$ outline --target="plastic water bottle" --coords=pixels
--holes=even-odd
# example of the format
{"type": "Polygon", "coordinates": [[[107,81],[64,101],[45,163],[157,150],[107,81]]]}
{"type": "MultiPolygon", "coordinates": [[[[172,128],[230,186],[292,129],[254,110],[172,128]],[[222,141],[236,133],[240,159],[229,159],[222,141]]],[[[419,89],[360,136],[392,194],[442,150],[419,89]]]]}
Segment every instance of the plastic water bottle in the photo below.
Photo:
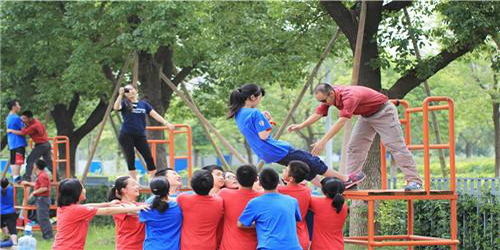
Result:
{"type": "Polygon", "coordinates": [[[25,227],[24,236],[20,237],[18,241],[18,250],[36,250],[36,245],[37,241],[36,240],[32,235],[32,224],[30,221],[25,227]]]}

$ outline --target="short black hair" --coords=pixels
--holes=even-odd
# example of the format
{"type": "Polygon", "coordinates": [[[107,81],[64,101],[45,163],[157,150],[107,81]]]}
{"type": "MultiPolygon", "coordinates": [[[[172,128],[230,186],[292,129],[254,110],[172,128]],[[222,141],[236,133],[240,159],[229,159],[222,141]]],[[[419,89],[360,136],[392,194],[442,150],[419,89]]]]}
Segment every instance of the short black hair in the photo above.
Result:
{"type": "Polygon", "coordinates": [[[251,188],[257,179],[258,171],[257,173],[257,168],[253,165],[246,164],[239,167],[236,172],[236,177],[239,184],[244,187],[251,188]]]}
{"type": "Polygon", "coordinates": [[[23,112],[22,111],[22,116],[25,116],[29,118],[33,118],[33,115],[32,111],[28,110],[23,112]]]}
{"type": "Polygon", "coordinates": [[[40,159],[36,161],[36,166],[39,170],[43,170],[47,167],[47,163],[44,160],[40,159]]]}
{"type": "Polygon", "coordinates": [[[309,176],[310,170],[309,166],[304,162],[298,160],[294,160],[289,162],[288,166],[289,168],[288,175],[294,178],[295,183],[299,183],[301,182],[309,176]]]}
{"type": "Polygon", "coordinates": [[[12,109],[16,104],[17,102],[18,104],[18,101],[14,99],[15,100],[11,100],[6,103],[7,105],[8,110],[12,110],[12,109]]]}
{"type": "Polygon", "coordinates": [[[203,167],[202,166],[202,170],[207,170],[211,172],[213,172],[215,170],[219,170],[223,172],[224,172],[223,168],[221,166],[217,165],[208,165],[203,167]]]}
{"type": "Polygon", "coordinates": [[[58,207],[68,206],[73,204],[77,204],[79,201],[79,199],[83,189],[83,187],[81,183],[78,179],[72,178],[69,178],[62,180],[59,187],[57,204],[58,202],[58,207]]]}
{"type": "Polygon", "coordinates": [[[159,170],[156,172],[154,177],[166,176],[168,171],[171,170],[171,171],[175,171],[174,169],[170,168],[165,168],[160,170],[159,170]]]}
{"type": "Polygon", "coordinates": [[[9,184],[10,184],[8,179],[6,178],[2,178],[1,181],[1,188],[3,189],[7,188],[9,184]]]}
{"type": "Polygon", "coordinates": [[[277,172],[273,169],[268,167],[262,170],[259,175],[259,180],[261,185],[264,189],[265,190],[275,190],[279,182],[279,176],[277,172]]]}
{"type": "Polygon", "coordinates": [[[192,177],[191,180],[191,186],[194,192],[199,195],[208,195],[213,186],[214,182],[214,180],[212,174],[209,170],[207,170],[201,169],[203,170],[198,170],[194,172],[192,177]]]}

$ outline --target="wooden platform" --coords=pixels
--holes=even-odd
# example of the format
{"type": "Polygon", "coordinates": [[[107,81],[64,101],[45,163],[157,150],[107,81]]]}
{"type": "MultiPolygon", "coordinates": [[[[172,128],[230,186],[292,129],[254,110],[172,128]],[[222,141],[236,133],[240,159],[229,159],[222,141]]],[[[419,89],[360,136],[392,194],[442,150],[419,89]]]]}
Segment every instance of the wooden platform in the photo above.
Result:
{"type": "Polygon", "coordinates": [[[457,199],[458,195],[452,191],[446,190],[430,190],[428,193],[424,190],[410,191],[406,191],[403,189],[389,189],[381,190],[373,189],[371,190],[348,190],[344,192],[344,196],[348,199],[363,200],[420,200],[457,199]]]}

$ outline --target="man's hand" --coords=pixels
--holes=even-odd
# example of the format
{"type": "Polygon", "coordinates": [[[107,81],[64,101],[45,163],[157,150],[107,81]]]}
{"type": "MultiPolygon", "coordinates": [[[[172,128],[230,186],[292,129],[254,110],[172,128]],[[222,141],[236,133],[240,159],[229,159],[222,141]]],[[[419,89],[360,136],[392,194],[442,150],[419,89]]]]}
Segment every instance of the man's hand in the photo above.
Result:
{"type": "Polygon", "coordinates": [[[298,124],[293,124],[289,126],[288,127],[287,129],[288,131],[289,132],[297,131],[303,128],[298,124]]]}
{"type": "Polygon", "coordinates": [[[311,145],[313,148],[311,152],[314,156],[318,156],[324,149],[326,144],[327,143],[322,140],[319,141],[311,145]]]}
{"type": "Polygon", "coordinates": [[[266,111],[264,111],[262,112],[265,118],[270,121],[272,120],[272,116],[271,116],[270,112],[266,111]]]}

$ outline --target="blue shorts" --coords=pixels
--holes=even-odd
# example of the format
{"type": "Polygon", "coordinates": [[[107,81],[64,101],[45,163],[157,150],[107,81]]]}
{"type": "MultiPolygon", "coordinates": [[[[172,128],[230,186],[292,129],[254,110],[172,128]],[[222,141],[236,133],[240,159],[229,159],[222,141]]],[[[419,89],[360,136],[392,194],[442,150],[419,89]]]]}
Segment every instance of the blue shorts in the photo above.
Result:
{"type": "Polygon", "coordinates": [[[289,162],[295,160],[303,161],[305,163],[309,166],[310,170],[309,176],[306,177],[307,180],[310,181],[316,177],[316,175],[321,175],[325,173],[328,169],[328,167],[318,156],[314,156],[310,153],[302,150],[298,150],[293,148],[291,148],[287,155],[279,161],[277,163],[281,165],[288,166],[289,162]]]}

